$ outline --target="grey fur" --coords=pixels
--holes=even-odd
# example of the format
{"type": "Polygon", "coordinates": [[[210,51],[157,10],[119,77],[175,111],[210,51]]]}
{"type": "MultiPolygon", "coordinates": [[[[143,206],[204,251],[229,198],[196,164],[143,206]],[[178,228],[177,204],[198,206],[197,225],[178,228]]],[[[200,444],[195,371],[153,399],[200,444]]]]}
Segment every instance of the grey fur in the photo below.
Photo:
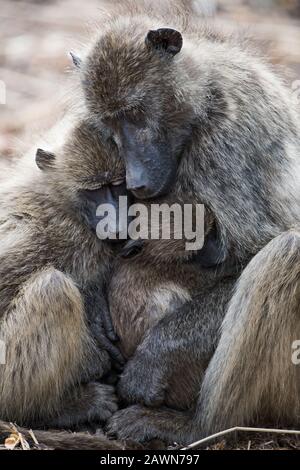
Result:
{"type": "MultiPolygon", "coordinates": [[[[299,167],[300,139],[299,120],[288,89],[274,71],[245,44],[233,38],[228,38],[185,18],[186,28],[181,30],[182,18],[171,17],[167,26],[158,14],[152,16],[133,13],[109,21],[92,47],[82,65],[81,74],[87,105],[93,120],[103,127],[110,125],[118,142],[118,125],[120,117],[143,123],[142,144],[164,139],[179,162],[176,179],[170,197],[183,197],[194,202],[203,202],[214,217],[223,242],[232,258],[242,267],[275,237],[299,223],[300,174],[299,167]],[[166,26],[179,29],[183,37],[183,48],[176,56],[171,58],[145,47],[145,37],[148,31],[166,26]],[[183,149],[180,144],[183,135],[190,136],[183,149]]],[[[135,365],[127,378],[124,396],[130,401],[155,405],[164,402],[166,385],[162,374],[173,361],[177,367],[179,358],[188,350],[188,357],[196,357],[208,335],[201,336],[201,313],[204,325],[209,297],[194,300],[189,316],[184,307],[162,320],[149,333],[131,361],[135,365]]],[[[230,362],[230,355],[218,361],[218,352],[204,381],[203,391],[195,413],[190,409],[188,413],[171,410],[153,410],[136,405],[116,413],[110,423],[110,431],[123,438],[147,439],[157,437],[171,441],[188,442],[200,434],[229,424],[241,424],[251,418],[252,411],[243,415],[248,395],[244,395],[236,405],[240,413],[233,422],[225,412],[223,421],[215,415],[226,407],[228,396],[226,390],[213,390],[218,376],[222,377],[222,363],[229,361],[229,371],[236,366],[230,362]],[[218,392],[221,400],[213,403],[208,397],[218,392]],[[210,406],[203,415],[202,400],[210,406]]],[[[215,335],[220,324],[211,317],[215,335]]],[[[221,316],[225,313],[224,304],[216,309],[221,316]]],[[[266,340],[260,347],[266,347],[269,354],[270,344],[266,340]]],[[[278,265],[275,271],[285,278],[285,270],[278,272],[278,265]]],[[[275,304],[271,306],[279,313],[280,305],[275,304]]],[[[235,381],[243,380],[243,376],[235,375],[235,381]]],[[[271,413],[271,418],[276,420],[278,413],[271,413]]],[[[222,336],[219,348],[225,347],[222,336]]],[[[252,291],[250,275],[248,288],[252,291]]],[[[265,271],[259,262],[262,276],[265,271]]],[[[290,392],[295,393],[295,382],[290,392]]],[[[256,332],[254,324],[250,335],[256,332]]],[[[232,349],[238,338],[232,340],[232,349]]],[[[237,392],[243,390],[237,383],[237,392]]],[[[228,314],[234,304],[234,296],[228,314]]],[[[245,358],[249,351],[243,350],[245,358]]],[[[260,305],[255,299],[253,305],[260,305]]]]}
{"type": "MultiPolygon", "coordinates": [[[[6,344],[6,364],[1,366],[0,399],[0,413],[2,419],[20,423],[70,427],[85,422],[104,421],[118,408],[112,387],[95,381],[111,369],[103,322],[106,307],[104,301],[103,288],[108,268],[113,256],[111,249],[100,241],[86,223],[85,210],[81,200],[80,190],[89,188],[93,189],[103,183],[105,176],[107,185],[114,177],[118,178],[125,173],[122,163],[113,148],[105,147],[88,121],[80,121],[74,127],[62,148],[49,158],[52,165],[45,165],[45,153],[41,171],[26,159],[12,168],[1,188],[0,221],[0,308],[1,312],[0,339],[6,344]]],[[[111,344],[109,352],[115,349],[111,344]]]]}

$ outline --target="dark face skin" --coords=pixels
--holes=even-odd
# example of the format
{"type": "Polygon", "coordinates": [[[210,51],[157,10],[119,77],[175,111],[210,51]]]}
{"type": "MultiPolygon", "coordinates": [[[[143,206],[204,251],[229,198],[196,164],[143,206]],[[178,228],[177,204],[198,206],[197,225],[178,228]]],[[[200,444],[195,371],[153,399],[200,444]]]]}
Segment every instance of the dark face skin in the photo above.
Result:
{"type": "Polygon", "coordinates": [[[116,224],[114,227],[110,227],[111,231],[115,234],[117,240],[108,240],[114,242],[119,242],[119,234],[125,230],[127,231],[127,220],[119,219],[119,196],[127,196],[127,203],[129,206],[131,199],[126,188],[126,183],[124,182],[117,185],[111,184],[107,184],[96,190],[81,190],[79,194],[82,207],[81,209],[84,217],[91,229],[95,232],[99,222],[104,218],[96,215],[97,208],[103,204],[108,204],[112,205],[116,213],[116,224]]]}
{"type": "Polygon", "coordinates": [[[177,169],[179,164],[182,151],[190,133],[190,129],[184,129],[179,133],[172,135],[166,132],[161,128],[155,129],[151,121],[147,120],[142,116],[133,118],[129,116],[116,120],[105,120],[105,126],[111,131],[111,137],[117,145],[119,154],[124,161],[126,168],[126,181],[127,189],[138,199],[148,199],[167,194],[171,189],[175,181],[177,169]]]}
{"type": "Polygon", "coordinates": [[[144,199],[168,193],[175,178],[178,163],[178,159],[171,154],[171,150],[166,140],[161,136],[151,139],[151,132],[146,128],[141,125],[136,125],[124,120],[120,126],[120,132],[119,137],[121,144],[121,154],[124,159],[126,170],[126,181],[128,190],[132,192],[137,198],[144,199]]]}

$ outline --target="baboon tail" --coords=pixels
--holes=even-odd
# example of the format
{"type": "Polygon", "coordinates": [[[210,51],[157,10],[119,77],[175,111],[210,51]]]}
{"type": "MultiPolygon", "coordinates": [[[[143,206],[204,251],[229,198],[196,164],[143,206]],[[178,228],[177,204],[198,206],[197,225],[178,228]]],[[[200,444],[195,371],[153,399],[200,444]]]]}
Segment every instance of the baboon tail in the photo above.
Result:
{"type": "Polygon", "coordinates": [[[17,427],[8,422],[0,421],[0,437],[3,441],[12,434],[18,433],[23,436],[26,441],[33,444],[35,443],[38,447],[46,446],[47,448],[59,450],[116,450],[133,449],[138,448],[138,443],[137,445],[109,439],[103,435],[93,435],[86,432],[71,433],[73,432],[55,430],[51,431],[37,430],[32,431],[22,427],[17,427]]]}

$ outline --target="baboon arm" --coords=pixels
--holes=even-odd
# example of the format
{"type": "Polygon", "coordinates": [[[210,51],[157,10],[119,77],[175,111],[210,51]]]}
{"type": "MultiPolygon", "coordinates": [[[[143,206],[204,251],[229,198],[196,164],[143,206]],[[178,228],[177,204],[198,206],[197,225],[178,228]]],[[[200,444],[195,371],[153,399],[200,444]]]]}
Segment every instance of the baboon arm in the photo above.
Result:
{"type": "MultiPolygon", "coordinates": [[[[83,302],[79,291],[71,279],[56,269],[49,267],[32,275],[24,284],[6,312],[2,319],[0,330],[0,338],[4,342],[6,351],[5,364],[1,365],[0,401],[1,417],[11,421],[16,421],[20,423],[40,421],[44,422],[50,419],[63,409],[67,399],[69,390],[77,386],[81,377],[85,375],[85,368],[92,359],[95,348],[91,340],[85,321],[83,302]]],[[[104,364],[107,359],[105,354],[102,359],[104,364]]]]}
{"type": "Polygon", "coordinates": [[[276,238],[256,255],[243,272],[230,302],[222,327],[221,338],[204,377],[199,399],[193,416],[171,410],[161,409],[153,410],[138,406],[134,406],[117,412],[110,420],[109,427],[112,433],[120,438],[135,437],[139,432],[142,440],[157,438],[171,442],[177,442],[188,444],[208,434],[238,425],[265,424],[299,424],[298,418],[300,413],[300,368],[292,362],[293,342],[300,339],[300,318],[299,314],[300,286],[300,234],[295,231],[289,231],[276,238]]]}
{"type": "Polygon", "coordinates": [[[177,310],[170,312],[149,331],[126,366],[119,383],[119,391],[123,399],[130,403],[140,403],[149,406],[156,406],[162,404],[166,404],[171,407],[179,409],[189,408],[196,400],[203,374],[214,351],[218,338],[218,331],[223,317],[226,304],[230,297],[232,289],[232,280],[226,280],[216,289],[204,295],[200,295],[177,310]]]}
{"type": "Polygon", "coordinates": [[[294,424],[300,411],[300,368],[292,363],[293,342],[300,339],[300,233],[292,230],[277,237],[256,255],[243,272],[223,323],[220,342],[206,373],[202,387],[197,415],[202,431],[206,434],[233,426],[259,423],[282,424],[294,424]]]}
{"type": "Polygon", "coordinates": [[[108,429],[110,434],[121,439],[129,438],[144,441],[158,438],[167,442],[190,443],[190,429],[192,409],[196,402],[204,372],[218,340],[218,330],[221,324],[226,303],[229,299],[232,289],[232,281],[216,292],[212,292],[204,296],[199,296],[176,311],[168,314],[148,333],[132,358],[127,364],[119,382],[119,391],[123,399],[130,403],[138,403],[114,414],[108,423],[108,429]],[[190,411],[180,411],[190,407],[190,411]],[[161,406],[167,404],[169,408],[161,406]],[[222,307],[219,303],[222,298],[222,307]]]}

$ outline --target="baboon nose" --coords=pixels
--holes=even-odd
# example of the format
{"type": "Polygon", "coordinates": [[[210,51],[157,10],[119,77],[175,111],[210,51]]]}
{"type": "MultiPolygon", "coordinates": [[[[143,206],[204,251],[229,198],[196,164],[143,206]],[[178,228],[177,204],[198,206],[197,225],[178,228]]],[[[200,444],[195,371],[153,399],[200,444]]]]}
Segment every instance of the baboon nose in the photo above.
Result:
{"type": "Polygon", "coordinates": [[[131,186],[127,188],[129,191],[134,192],[140,192],[145,190],[145,186],[144,185],[142,186],[131,186]]]}
{"type": "Polygon", "coordinates": [[[145,198],[147,195],[146,187],[144,186],[140,186],[142,187],[137,187],[130,189],[130,191],[136,198],[141,199],[145,198]]]}
{"type": "Polygon", "coordinates": [[[128,168],[126,168],[126,184],[127,190],[131,191],[132,192],[138,192],[144,190],[146,181],[143,168],[141,168],[138,164],[134,169],[128,168]]]}
{"type": "Polygon", "coordinates": [[[136,172],[133,176],[129,174],[127,174],[126,180],[126,184],[127,190],[137,198],[142,199],[146,197],[147,197],[147,193],[149,192],[149,186],[148,181],[141,172],[137,171],[136,172]]]}

